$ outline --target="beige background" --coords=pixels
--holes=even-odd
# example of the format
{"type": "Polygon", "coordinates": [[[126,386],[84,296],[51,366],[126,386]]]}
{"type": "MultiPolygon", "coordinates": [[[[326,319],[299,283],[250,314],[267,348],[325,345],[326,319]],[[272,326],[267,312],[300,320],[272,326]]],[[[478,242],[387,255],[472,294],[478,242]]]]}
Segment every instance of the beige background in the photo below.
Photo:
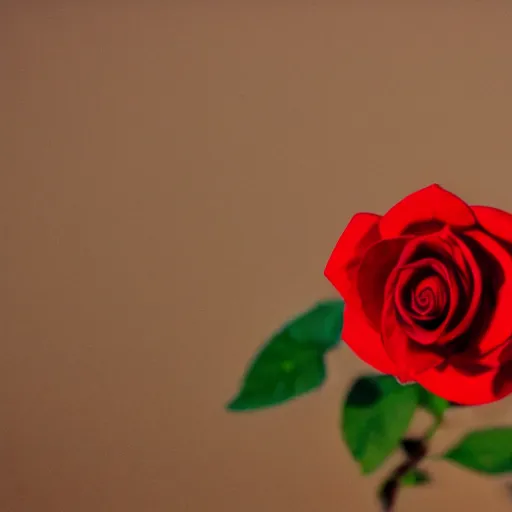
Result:
{"type": "MultiPolygon", "coordinates": [[[[228,415],[222,408],[234,392],[245,364],[266,336],[289,316],[334,292],[321,273],[331,248],[351,215],[359,210],[383,212],[405,194],[436,181],[470,201],[512,209],[512,66],[512,8],[508,2],[444,2],[445,7],[422,7],[435,2],[253,2],[254,6],[203,2],[144,1],[62,2],[0,1],[0,161],[1,255],[0,432],[0,510],[7,512],[302,512],[377,511],[372,492],[390,465],[374,477],[363,479],[339,439],[337,428],[339,398],[352,378],[366,368],[346,349],[331,355],[329,383],[322,391],[287,406],[254,415],[228,415]]],[[[503,481],[475,476],[441,462],[431,461],[436,481],[432,488],[403,492],[397,512],[463,509],[467,512],[512,510],[503,481]]],[[[475,424],[512,422],[511,401],[453,415],[437,443],[440,448],[475,424]]]]}

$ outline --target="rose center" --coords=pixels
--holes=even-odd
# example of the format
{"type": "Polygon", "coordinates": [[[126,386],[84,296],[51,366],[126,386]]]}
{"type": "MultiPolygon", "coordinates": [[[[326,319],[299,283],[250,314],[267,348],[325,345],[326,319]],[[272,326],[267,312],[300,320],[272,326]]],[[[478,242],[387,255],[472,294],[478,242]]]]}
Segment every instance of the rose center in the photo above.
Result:
{"type": "Polygon", "coordinates": [[[441,281],[437,276],[431,276],[420,282],[416,288],[411,292],[411,308],[415,313],[422,314],[426,314],[438,312],[442,309],[443,303],[446,299],[443,289],[441,281]]]}
{"type": "Polygon", "coordinates": [[[432,274],[427,276],[421,275],[415,277],[405,291],[405,302],[406,308],[411,316],[417,320],[428,321],[438,319],[443,316],[447,306],[448,296],[446,286],[442,279],[436,274],[432,274]]]}

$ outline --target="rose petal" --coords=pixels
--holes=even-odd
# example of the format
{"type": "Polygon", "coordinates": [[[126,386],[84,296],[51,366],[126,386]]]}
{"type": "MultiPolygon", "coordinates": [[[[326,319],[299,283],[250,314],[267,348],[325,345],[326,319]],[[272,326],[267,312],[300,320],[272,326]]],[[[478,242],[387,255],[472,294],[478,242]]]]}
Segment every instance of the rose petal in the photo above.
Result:
{"type": "MultiPolygon", "coordinates": [[[[483,354],[500,345],[512,335],[512,255],[497,241],[489,235],[479,230],[470,230],[464,234],[476,242],[487,253],[486,257],[490,261],[481,261],[480,265],[492,274],[486,279],[486,284],[495,286],[496,302],[493,309],[490,313],[491,317],[487,328],[478,342],[478,349],[483,354]],[[493,269],[492,264],[500,266],[493,269]]],[[[486,300],[485,291],[482,296],[482,300],[486,300]]]]}
{"type": "Polygon", "coordinates": [[[490,234],[509,243],[512,243],[512,214],[496,208],[484,206],[470,206],[475,215],[479,224],[490,234]]]}
{"type": "Polygon", "coordinates": [[[393,297],[387,297],[383,309],[381,333],[382,331],[382,342],[385,350],[395,365],[397,378],[402,382],[408,382],[414,380],[416,375],[426,370],[443,362],[444,357],[431,350],[413,342],[398,321],[396,314],[393,297]]]}
{"type": "Polygon", "coordinates": [[[449,401],[464,405],[481,405],[497,401],[505,397],[512,391],[512,387],[502,386],[497,390],[495,382],[499,372],[499,369],[493,369],[486,372],[473,374],[469,373],[463,373],[451,365],[447,365],[444,369],[434,368],[417,375],[416,382],[432,393],[449,401]]]}
{"type": "Polygon", "coordinates": [[[475,351],[473,353],[467,352],[453,355],[450,359],[450,363],[457,367],[462,367],[469,364],[478,364],[487,368],[487,369],[498,368],[508,362],[512,362],[512,339],[507,339],[506,341],[484,354],[480,354],[475,351]]]}
{"type": "Polygon", "coordinates": [[[436,221],[458,228],[467,228],[475,225],[476,219],[471,209],[463,200],[436,184],[433,184],[407,196],[390,209],[382,218],[380,224],[380,231],[382,238],[394,238],[404,233],[410,225],[436,221]]]}
{"type": "Polygon", "coordinates": [[[442,337],[442,342],[450,341],[459,336],[467,330],[477,314],[479,304],[482,298],[482,290],[483,288],[481,271],[473,254],[464,241],[457,237],[448,229],[449,236],[446,240],[451,250],[451,254],[455,263],[460,271],[457,275],[461,280],[467,295],[469,292],[469,304],[464,316],[453,328],[442,337]]]}
{"type": "Polygon", "coordinates": [[[361,303],[361,307],[374,329],[378,331],[380,327],[385,288],[389,277],[399,259],[404,248],[412,237],[402,237],[394,239],[377,242],[370,247],[365,254],[360,264],[357,274],[357,288],[361,303]]]}
{"type": "Polygon", "coordinates": [[[357,269],[364,251],[372,244],[379,240],[378,224],[380,216],[369,213],[359,213],[352,217],[352,218],[339,239],[326,265],[324,274],[342,296],[346,302],[356,301],[358,303],[357,290],[354,289],[355,285],[357,269]]]}
{"type": "Polygon", "coordinates": [[[385,374],[395,375],[395,366],[384,349],[381,338],[380,333],[374,330],[369,324],[365,316],[356,308],[347,303],[344,313],[344,324],[341,338],[359,358],[377,370],[385,374]]]}

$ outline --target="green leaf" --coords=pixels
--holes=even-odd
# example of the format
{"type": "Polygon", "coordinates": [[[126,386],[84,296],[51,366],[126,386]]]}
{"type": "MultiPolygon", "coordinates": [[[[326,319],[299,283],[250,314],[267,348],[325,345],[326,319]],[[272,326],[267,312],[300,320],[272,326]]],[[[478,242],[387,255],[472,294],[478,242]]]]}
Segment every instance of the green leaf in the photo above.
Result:
{"type": "Polygon", "coordinates": [[[378,375],[380,376],[365,376],[356,380],[349,392],[343,407],[342,426],[342,431],[344,439],[355,460],[359,462],[364,475],[375,471],[397,447],[408,428],[418,403],[418,389],[414,386],[402,385],[392,376],[378,375]]]}
{"type": "Polygon", "coordinates": [[[311,343],[320,349],[326,350],[334,348],[340,344],[343,321],[344,302],[341,300],[325,300],[317,303],[314,307],[290,321],[285,327],[293,339],[306,343],[311,343]]]}
{"type": "Polygon", "coordinates": [[[460,443],[446,452],[443,456],[444,459],[454,462],[468,469],[487,474],[500,474],[512,472],[512,427],[504,427],[500,428],[492,428],[473,432],[464,437],[460,443]]]}
{"type": "Polygon", "coordinates": [[[401,485],[408,487],[412,487],[421,485],[425,485],[431,481],[431,477],[426,471],[418,469],[419,468],[414,468],[404,475],[400,480],[401,485]]]}
{"type": "Polygon", "coordinates": [[[449,408],[449,402],[443,398],[433,394],[422,387],[418,386],[419,401],[419,405],[436,418],[436,420],[441,421],[447,408],[449,408]]]}
{"type": "Polygon", "coordinates": [[[325,380],[326,374],[324,359],[327,352],[339,344],[343,319],[343,301],[338,300],[320,302],[310,309],[289,322],[266,343],[247,368],[238,395],[226,406],[229,411],[244,411],[269,407],[278,405],[319,388],[325,380]]]}

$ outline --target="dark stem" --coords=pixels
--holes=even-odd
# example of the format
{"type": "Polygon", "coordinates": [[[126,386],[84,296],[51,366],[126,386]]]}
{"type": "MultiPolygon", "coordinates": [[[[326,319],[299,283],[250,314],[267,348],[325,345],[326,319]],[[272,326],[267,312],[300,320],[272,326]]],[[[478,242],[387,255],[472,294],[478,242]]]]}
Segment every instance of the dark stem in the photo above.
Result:
{"type": "Polygon", "coordinates": [[[422,459],[426,456],[428,449],[427,441],[428,435],[424,438],[416,439],[404,439],[401,446],[407,455],[407,459],[393,470],[382,486],[379,494],[379,498],[382,512],[393,512],[400,486],[400,480],[410,471],[415,468],[422,459]]]}

